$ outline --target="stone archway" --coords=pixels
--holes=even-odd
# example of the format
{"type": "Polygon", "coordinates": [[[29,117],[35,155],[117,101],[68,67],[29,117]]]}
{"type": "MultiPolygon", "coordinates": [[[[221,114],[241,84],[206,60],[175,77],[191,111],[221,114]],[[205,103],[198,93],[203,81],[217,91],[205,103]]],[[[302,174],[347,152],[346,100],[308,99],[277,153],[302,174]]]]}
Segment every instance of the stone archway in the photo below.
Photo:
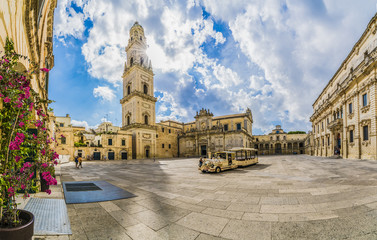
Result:
{"type": "Polygon", "coordinates": [[[281,145],[280,143],[276,143],[275,146],[275,154],[282,154],[282,150],[281,145]]]}

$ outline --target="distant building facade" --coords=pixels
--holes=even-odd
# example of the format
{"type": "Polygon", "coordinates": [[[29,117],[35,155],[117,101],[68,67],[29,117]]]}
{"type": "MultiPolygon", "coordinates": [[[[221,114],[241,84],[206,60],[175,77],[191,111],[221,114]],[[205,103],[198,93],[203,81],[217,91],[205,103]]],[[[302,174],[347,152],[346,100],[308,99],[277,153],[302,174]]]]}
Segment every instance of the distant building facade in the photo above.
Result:
{"type": "Polygon", "coordinates": [[[73,160],[75,156],[80,156],[87,160],[125,160],[132,159],[132,135],[124,131],[108,122],[103,123],[96,129],[88,132],[84,127],[72,126],[70,117],[68,114],[64,117],[55,117],[55,122],[57,126],[56,138],[57,142],[56,151],[60,156],[60,160],[65,161],[73,160]],[[109,129],[114,129],[111,131],[107,130],[109,129]]]}
{"type": "Polygon", "coordinates": [[[267,135],[254,135],[253,147],[258,150],[258,155],[270,155],[291,154],[305,154],[305,141],[308,135],[303,133],[301,134],[288,134],[282,129],[280,125],[277,125],[275,129],[271,130],[273,131],[267,135]]]}
{"type": "Polygon", "coordinates": [[[245,113],[222,116],[214,117],[212,113],[209,110],[203,109],[196,114],[194,122],[191,122],[182,124],[182,131],[178,133],[179,156],[185,157],[194,156],[206,156],[210,152],[215,152],[227,150],[236,147],[251,147],[252,143],[252,130],[253,118],[250,108],[245,113]]]}
{"type": "Polygon", "coordinates": [[[313,104],[313,114],[310,119],[312,123],[312,132],[314,140],[311,144],[313,145],[314,149],[313,155],[320,156],[328,156],[339,155],[345,158],[377,159],[377,138],[376,134],[377,114],[376,98],[377,82],[376,72],[377,60],[377,14],[371,20],[361,37],[354,46],[349,54],[313,104]]]}

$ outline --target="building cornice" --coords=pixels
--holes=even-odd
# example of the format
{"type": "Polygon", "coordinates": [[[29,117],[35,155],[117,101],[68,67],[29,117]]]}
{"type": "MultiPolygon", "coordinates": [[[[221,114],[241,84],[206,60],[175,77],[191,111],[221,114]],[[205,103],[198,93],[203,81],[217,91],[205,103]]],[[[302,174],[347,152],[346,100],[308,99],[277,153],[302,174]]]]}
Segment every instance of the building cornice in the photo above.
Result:
{"type": "Polygon", "coordinates": [[[125,126],[122,127],[121,130],[125,130],[138,129],[144,129],[157,130],[157,126],[153,125],[150,125],[138,123],[132,123],[132,124],[125,126]]]}
{"type": "Polygon", "coordinates": [[[154,74],[151,68],[148,68],[136,62],[137,63],[135,63],[130,67],[126,67],[124,72],[122,76],[122,78],[125,78],[134,68],[147,72],[147,73],[152,75],[153,77],[154,75],[154,74]]]}
{"type": "Polygon", "coordinates": [[[130,100],[132,97],[137,96],[143,98],[143,99],[148,101],[155,102],[157,101],[157,98],[155,97],[150,96],[139,91],[135,90],[136,91],[130,92],[132,93],[128,95],[121,99],[120,102],[122,104],[130,100]]]}

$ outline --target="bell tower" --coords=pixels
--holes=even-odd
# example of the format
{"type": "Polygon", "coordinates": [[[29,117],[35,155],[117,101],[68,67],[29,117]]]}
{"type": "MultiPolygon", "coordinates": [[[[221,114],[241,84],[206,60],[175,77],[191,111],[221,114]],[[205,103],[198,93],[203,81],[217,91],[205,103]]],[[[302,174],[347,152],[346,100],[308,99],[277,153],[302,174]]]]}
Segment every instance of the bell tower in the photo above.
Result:
{"type": "Polygon", "coordinates": [[[132,153],[133,159],[148,158],[153,158],[155,155],[156,136],[155,115],[155,103],[158,99],[154,97],[154,85],[152,65],[146,53],[147,45],[143,27],[136,21],[130,30],[130,35],[126,49],[127,58],[124,69],[123,77],[123,97],[120,101],[122,108],[122,129],[132,133],[132,153]]]}

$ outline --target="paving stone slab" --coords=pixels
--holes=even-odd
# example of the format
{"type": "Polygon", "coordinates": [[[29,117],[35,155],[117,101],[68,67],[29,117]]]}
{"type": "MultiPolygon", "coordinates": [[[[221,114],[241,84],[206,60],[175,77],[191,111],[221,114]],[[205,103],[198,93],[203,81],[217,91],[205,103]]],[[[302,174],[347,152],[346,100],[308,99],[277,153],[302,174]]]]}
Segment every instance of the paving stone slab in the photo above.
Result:
{"type": "Polygon", "coordinates": [[[158,233],[153,230],[149,228],[145,225],[141,223],[127,228],[126,229],[126,233],[134,240],[144,240],[148,239],[155,240],[164,240],[158,234],[158,233]]]}
{"type": "Polygon", "coordinates": [[[223,218],[194,212],[190,214],[179,220],[177,223],[178,224],[191,229],[197,231],[217,236],[220,234],[224,227],[229,221],[227,218],[223,218]]]}
{"type": "Polygon", "coordinates": [[[139,212],[132,215],[134,217],[142,223],[149,227],[150,228],[156,231],[168,225],[169,223],[169,221],[165,220],[165,218],[158,214],[150,210],[146,210],[146,211],[139,212]]]}
{"type": "Polygon", "coordinates": [[[295,205],[299,204],[297,198],[293,197],[261,197],[260,200],[259,204],[262,205],[295,205]]]}
{"type": "Polygon", "coordinates": [[[126,212],[122,210],[118,211],[112,211],[109,213],[118,223],[119,224],[125,228],[135,225],[140,223],[135,217],[126,212]]]}
{"type": "Polygon", "coordinates": [[[260,210],[260,205],[253,205],[246,203],[231,203],[227,209],[225,209],[229,211],[250,212],[259,212],[260,210]]]}
{"type": "Polygon", "coordinates": [[[279,215],[277,214],[271,214],[255,213],[251,213],[247,212],[243,214],[242,219],[242,220],[259,221],[268,221],[266,222],[273,221],[279,221],[279,215]]]}
{"type": "Polygon", "coordinates": [[[206,207],[192,204],[184,203],[180,203],[182,204],[177,205],[177,207],[189,210],[196,212],[200,212],[204,210],[205,208],[206,210],[206,207]]]}
{"type": "Polygon", "coordinates": [[[224,240],[225,238],[218,237],[202,233],[194,240],[224,240]]]}
{"type": "Polygon", "coordinates": [[[221,209],[225,210],[231,203],[228,201],[221,201],[205,199],[205,200],[202,201],[198,203],[198,205],[206,207],[217,208],[217,209],[221,209]]]}
{"type": "Polygon", "coordinates": [[[305,213],[316,212],[316,210],[312,205],[308,204],[304,205],[261,205],[260,213],[285,213],[289,214],[290,213],[305,213]]]}
{"type": "Polygon", "coordinates": [[[252,239],[265,240],[263,239],[270,240],[271,238],[271,224],[268,222],[259,222],[240,220],[230,220],[230,221],[225,227],[220,235],[220,237],[222,237],[232,239],[238,239],[242,240],[243,239],[247,240],[252,239]]]}
{"type": "Polygon", "coordinates": [[[228,218],[237,219],[241,219],[244,214],[244,212],[232,211],[219,209],[213,208],[206,208],[206,209],[201,212],[201,213],[210,215],[215,216],[223,217],[228,218]]]}
{"type": "Polygon", "coordinates": [[[160,238],[165,239],[184,240],[192,240],[197,239],[197,238],[200,233],[200,232],[195,231],[176,224],[171,224],[161,229],[157,232],[160,238]]]}

